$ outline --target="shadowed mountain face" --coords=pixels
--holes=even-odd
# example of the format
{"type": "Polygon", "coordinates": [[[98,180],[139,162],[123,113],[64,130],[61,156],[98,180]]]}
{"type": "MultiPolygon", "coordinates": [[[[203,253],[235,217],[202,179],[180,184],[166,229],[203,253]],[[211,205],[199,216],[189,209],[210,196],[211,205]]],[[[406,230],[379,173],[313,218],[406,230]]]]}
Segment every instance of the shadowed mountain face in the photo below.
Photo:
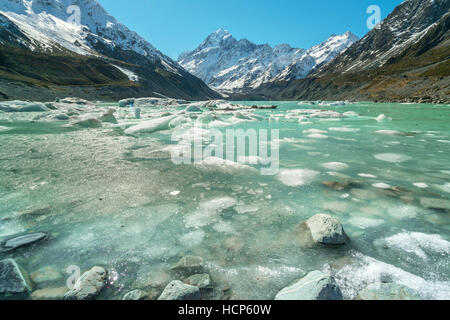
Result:
{"type": "Polygon", "coordinates": [[[131,96],[164,96],[194,100],[214,98],[220,96],[199,79],[185,71],[180,65],[160,52],[145,40],[109,15],[95,0],[35,0],[31,1],[17,0],[3,0],[0,4],[0,26],[2,30],[0,34],[0,99],[49,99],[56,96],[77,95],[84,98],[113,100],[131,96]],[[80,24],[68,22],[75,11],[67,9],[72,5],[77,5],[80,13],[80,24]]]}
{"type": "Polygon", "coordinates": [[[267,97],[281,99],[322,99],[326,100],[363,99],[379,101],[422,102],[450,102],[450,65],[449,61],[450,53],[449,9],[450,1],[446,0],[425,1],[421,0],[407,0],[400,5],[381,23],[380,27],[372,30],[363,38],[345,51],[332,61],[313,72],[308,78],[291,82],[279,82],[275,84],[266,85],[246,94],[255,98],[267,97]]]}

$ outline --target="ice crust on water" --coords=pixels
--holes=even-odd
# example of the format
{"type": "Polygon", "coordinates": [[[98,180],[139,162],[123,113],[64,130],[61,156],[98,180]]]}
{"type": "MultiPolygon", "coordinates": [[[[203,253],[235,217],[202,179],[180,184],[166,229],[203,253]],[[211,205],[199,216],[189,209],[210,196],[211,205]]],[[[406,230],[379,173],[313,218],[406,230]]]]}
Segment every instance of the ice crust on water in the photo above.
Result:
{"type": "Polygon", "coordinates": [[[223,197],[210,200],[200,203],[199,207],[194,213],[190,214],[185,218],[185,222],[187,227],[192,227],[197,228],[206,226],[220,219],[220,212],[223,210],[228,209],[236,205],[237,203],[236,199],[229,197],[223,197]]]}
{"type": "Polygon", "coordinates": [[[428,259],[428,254],[447,256],[450,256],[450,243],[444,239],[439,235],[435,234],[428,234],[417,232],[403,232],[392,236],[385,239],[386,243],[390,246],[398,248],[406,252],[414,254],[420,258],[426,260],[428,259]]]}
{"type": "Polygon", "coordinates": [[[280,181],[284,184],[290,187],[294,187],[303,186],[313,181],[316,176],[320,174],[320,172],[308,169],[281,169],[277,176],[280,181]]]}
{"type": "Polygon", "coordinates": [[[417,217],[419,215],[420,211],[417,207],[406,205],[401,205],[403,206],[398,206],[389,208],[388,210],[388,214],[393,217],[398,219],[413,218],[417,217]]]}
{"type": "Polygon", "coordinates": [[[350,167],[346,164],[341,162],[327,162],[329,163],[325,163],[321,164],[321,166],[327,169],[332,170],[340,171],[341,170],[345,170],[349,168],[350,167]]]}
{"type": "Polygon", "coordinates": [[[376,154],[374,157],[379,160],[394,163],[400,163],[408,161],[412,159],[410,156],[401,154],[393,153],[383,153],[381,154],[376,154]]]}
{"type": "Polygon", "coordinates": [[[351,257],[354,262],[337,271],[334,276],[346,299],[356,299],[358,291],[364,289],[367,285],[381,282],[388,277],[392,281],[413,289],[420,293],[421,297],[425,299],[431,299],[446,300],[450,298],[450,281],[437,281],[430,279],[425,279],[401,269],[395,266],[364,255],[360,253],[353,253],[351,257]]]}

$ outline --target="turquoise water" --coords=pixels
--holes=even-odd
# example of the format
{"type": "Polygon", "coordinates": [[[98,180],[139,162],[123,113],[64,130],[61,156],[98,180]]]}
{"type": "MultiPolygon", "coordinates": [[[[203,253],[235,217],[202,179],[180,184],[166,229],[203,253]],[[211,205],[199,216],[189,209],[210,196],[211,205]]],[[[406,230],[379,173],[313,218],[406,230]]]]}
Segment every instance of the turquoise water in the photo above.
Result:
{"type": "MultiPolygon", "coordinates": [[[[130,290],[140,288],[157,295],[171,278],[169,268],[185,255],[199,255],[207,261],[214,286],[213,299],[223,298],[222,288],[231,287],[231,299],[273,299],[278,291],[306,272],[318,269],[333,273],[346,299],[355,299],[359,290],[386,277],[418,291],[423,299],[450,299],[450,217],[450,107],[446,105],[390,104],[361,103],[338,106],[299,104],[295,102],[269,102],[278,106],[276,110],[255,110],[247,113],[256,117],[238,122],[232,112],[212,111],[202,107],[205,129],[214,120],[230,123],[228,127],[217,127],[223,131],[230,128],[279,130],[279,174],[271,176],[260,175],[260,165],[234,166],[175,165],[170,158],[171,130],[127,136],[123,129],[140,121],[130,116],[116,114],[120,124],[105,124],[100,128],[84,128],[68,125],[70,121],[57,121],[47,117],[35,118],[39,113],[0,113],[0,238],[25,232],[45,231],[50,233],[49,240],[2,255],[15,258],[30,275],[49,273],[47,279],[35,282],[35,290],[64,287],[69,276],[65,269],[74,264],[84,271],[95,265],[103,265],[110,273],[110,284],[101,294],[100,299],[119,299],[130,290]],[[295,226],[315,213],[327,213],[338,217],[351,240],[351,244],[338,248],[301,248],[297,239],[295,226]],[[333,111],[339,114],[321,118],[301,118],[300,109],[333,111]],[[323,182],[348,183],[341,191],[327,187],[323,182]],[[23,214],[41,208],[42,213],[34,215],[23,214]],[[311,171],[315,174],[305,177],[304,173],[311,171]],[[382,113],[387,118],[375,120],[382,113]]],[[[179,113],[184,107],[142,108],[143,118],[179,113]]],[[[117,104],[98,104],[97,109],[102,110],[117,104]]],[[[184,118],[198,118],[185,113],[184,118]]]]}

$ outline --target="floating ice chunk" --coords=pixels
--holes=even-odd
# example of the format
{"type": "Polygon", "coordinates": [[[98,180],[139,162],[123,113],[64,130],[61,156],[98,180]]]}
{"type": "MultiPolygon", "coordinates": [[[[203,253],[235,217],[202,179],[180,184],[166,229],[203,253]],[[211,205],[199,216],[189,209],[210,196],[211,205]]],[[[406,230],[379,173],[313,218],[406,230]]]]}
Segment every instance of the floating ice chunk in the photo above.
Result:
{"type": "Polygon", "coordinates": [[[222,211],[231,208],[236,205],[237,202],[236,199],[229,197],[220,197],[222,198],[217,198],[203,202],[199,206],[198,210],[192,214],[188,215],[185,220],[186,226],[189,227],[199,228],[200,227],[206,226],[217,221],[222,211]]]}
{"type": "Polygon", "coordinates": [[[413,218],[417,217],[419,213],[419,209],[413,206],[403,205],[394,207],[388,209],[388,214],[393,217],[400,219],[404,219],[413,218]]]}
{"type": "Polygon", "coordinates": [[[392,120],[392,118],[385,116],[387,115],[381,114],[375,119],[375,120],[379,122],[381,122],[387,120],[392,120]]]}
{"type": "Polygon", "coordinates": [[[425,183],[421,183],[419,182],[417,183],[413,183],[413,185],[419,188],[426,188],[429,186],[425,183]]]}
{"type": "Polygon", "coordinates": [[[176,190],[169,193],[171,194],[169,195],[176,196],[180,194],[180,191],[179,190],[176,190]]]}
{"type": "Polygon", "coordinates": [[[361,130],[358,128],[339,127],[332,127],[327,129],[330,131],[343,132],[357,132],[361,130]]]}
{"type": "Polygon", "coordinates": [[[220,171],[227,173],[235,173],[238,171],[256,171],[256,169],[251,167],[247,165],[241,164],[230,160],[224,159],[217,157],[210,156],[196,163],[197,166],[207,170],[220,171]]]}
{"type": "Polygon", "coordinates": [[[426,234],[418,232],[403,232],[385,239],[386,245],[398,248],[409,253],[412,253],[425,260],[429,259],[427,253],[435,254],[448,255],[450,254],[450,242],[443,239],[440,235],[436,234],[426,234]]]}
{"type": "Polygon", "coordinates": [[[232,125],[232,124],[227,122],[218,120],[215,120],[209,123],[209,127],[224,127],[232,125]]]}
{"type": "Polygon", "coordinates": [[[186,234],[180,237],[179,242],[183,245],[190,247],[195,247],[199,245],[203,242],[205,236],[205,232],[200,229],[186,234]]]}
{"type": "Polygon", "coordinates": [[[327,135],[319,134],[309,134],[308,136],[309,138],[320,139],[327,139],[328,137],[327,135]]]}
{"type": "Polygon", "coordinates": [[[247,164],[256,165],[261,164],[263,163],[263,159],[261,157],[257,156],[239,156],[238,158],[238,162],[242,164],[247,164]]]}
{"type": "Polygon", "coordinates": [[[443,185],[433,185],[436,187],[440,189],[445,192],[450,193],[450,183],[447,183],[443,185]]]}
{"type": "Polygon", "coordinates": [[[10,101],[6,102],[0,102],[0,111],[7,112],[40,112],[49,111],[49,109],[42,103],[36,102],[14,101],[10,101]]]}
{"type": "Polygon", "coordinates": [[[321,173],[313,170],[305,169],[281,169],[277,176],[280,181],[284,184],[291,187],[304,186],[302,185],[308,184],[313,181],[313,179],[321,173]]]}
{"type": "Polygon", "coordinates": [[[2,132],[10,130],[10,128],[4,126],[0,126],[0,132],[2,132]]]}
{"type": "Polygon", "coordinates": [[[314,134],[324,134],[328,133],[328,131],[316,129],[312,128],[314,129],[310,129],[304,130],[301,132],[305,135],[314,134]]]}
{"type": "Polygon", "coordinates": [[[385,223],[385,221],[381,219],[368,218],[364,217],[354,217],[350,219],[349,218],[348,222],[353,225],[359,228],[363,229],[375,227],[379,226],[385,223]]]}
{"type": "Polygon", "coordinates": [[[168,130],[169,128],[169,123],[176,117],[172,115],[164,117],[145,121],[144,121],[140,123],[125,130],[125,134],[148,133],[152,133],[158,131],[164,130],[168,130]]]}
{"type": "Polygon", "coordinates": [[[403,135],[405,134],[401,132],[396,130],[378,130],[374,132],[378,134],[379,134],[395,136],[403,135]]]}
{"type": "Polygon", "coordinates": [[[411,160],[413,158],[411,157],[406,155],[393,153],[385,153],[381,154],[378,154],[374,155],[375,158],[379,160],[394,163],[399,163],[411,160]]]}
{"type": "Polygon", "coordinates": [[[343,116],[348,117],[355,117],[359,116],[359,114],[353,111],[348,111],[344,113],[343,112],[343,116]]]}
{"type": "Polygon", "coordinates": [[[363,173],[359,173],[358,176],[365,178],[377,178],[375,175],[363,173]]]}
{"type": "Polygon", "coordinates": [[[350,167],[346,164],[341,162],[327,162],[329,163],[325,163],[321,164],[321,166],[327,169],[334,170],[338,171],[347,169],[350,167]]]}
{"type": "Polygon", "coordinates": [[[445,143],[450,143],[450,140],[437,140],[438,142],[445,143]]]}
{"type": "Polygon", "coordinates": [[[388,189],[392,188],[392,186],[388,184],[384,183],[375,183],[371,185],[373,186],[373,187],[381,189],[388,189]]]}

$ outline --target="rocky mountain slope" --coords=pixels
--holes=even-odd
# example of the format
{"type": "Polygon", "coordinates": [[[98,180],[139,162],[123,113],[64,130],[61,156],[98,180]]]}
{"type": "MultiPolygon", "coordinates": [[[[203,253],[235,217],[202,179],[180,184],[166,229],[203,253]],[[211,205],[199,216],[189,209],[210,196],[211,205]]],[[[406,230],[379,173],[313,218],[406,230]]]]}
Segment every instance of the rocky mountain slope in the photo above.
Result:
{"type": "Polygon", "coordinates": [[[308,50],[293,48],[287,44],[283,44],[272,47],[266,44],[262,45],[255,44],[245,39],[237,40],[226,30],[220,29],[207,37],[205,41],[192,52],[186,52],[180,55],[178,62],[187,70],[200,78],[213,88],[226,93],[239,92],[248,88],[256,88],[262,84],[278,80],[293,80],[303,78],[316,67],[330,61],[341,52],[356,42],[358,38],[350,32],[337,36],[333,35],[326,41],[308,50]]]}
{"type": "Polygon", "coordinates": [[[317,69],[308,78],[291,82],[283,81],[262,86],[246,94],[254,98],[287,99],[320,99],[339,100],[350,99],[384,101],[417,102],[450,102],[450,15],[449,11],[450,0],[406,0],[401,4],[381,23],[380,28],[374,28],[367,35],[336,58],[332,62],[317,69]]]}
{"type": "Polygon", "coordinates": [[[75,91],[79,95],[84,93],[86,98],[108,98],[115,99],[128,96],[156,95],[190,99],[204,99],[218,97],[217,93],[213,91],[200,80],[187,72],[177,63],[159,51],[144,39],[108,14],[96,0],[3,0],[0,4],[0,25],[2,29],[0,36],[0,98],[26,98],[39,92],[45,96],[69,95],[75,91]],[[85,86],[82,90],[78,86],[85,86]]]}

